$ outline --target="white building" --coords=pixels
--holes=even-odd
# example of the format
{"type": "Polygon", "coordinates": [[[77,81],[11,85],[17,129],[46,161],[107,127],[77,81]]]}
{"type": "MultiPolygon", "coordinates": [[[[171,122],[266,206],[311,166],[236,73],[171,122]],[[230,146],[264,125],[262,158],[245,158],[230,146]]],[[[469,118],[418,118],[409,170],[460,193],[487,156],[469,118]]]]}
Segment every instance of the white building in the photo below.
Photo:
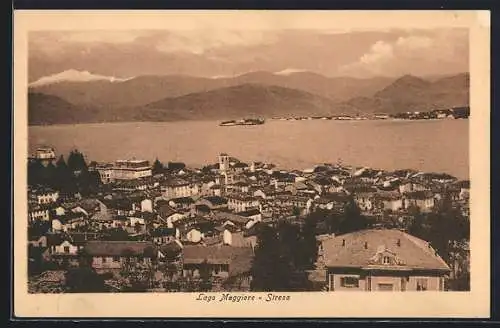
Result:
{"type": "Polygon", "coordinates": [[[113,180],[131,180],[146,177],[152,176],[152,169],[147,160],[119,160],[114,163],[113,169],[113,180]]]}
{"type": "Polygon", "coordinates": [[[257,197],[241,194],[236,194],[228,196],[228,209],[237,212],[243,212],[254,209],[259,209],[260,205],[260,199],[257,197]]]}
{"type": "Polygon", "coordinates": [[[56,203],[59,197],[59,193],[60,192],[47,189],[39,192],[37,192],[36,197],[38,204],[42,205],[43,204],[47,204],[56,203]]]}
{"type": "Polygon", "coordinates": [[[99,164],[95,167],[99,174],[102,182],[106,184],[113,182],[117,180],[133,180],[141,178],[148,177],[152,176],[152,169],[148,160],[118,160],[113,163],[99,164]]]}
{"type": "Polygon", "coordinates": [[[36,159],[43,160],[55,160],[56,158],[55,150],[53,148],[47,147],[41,147],[37,149],[36,148],[35,157],[36,159]]]}

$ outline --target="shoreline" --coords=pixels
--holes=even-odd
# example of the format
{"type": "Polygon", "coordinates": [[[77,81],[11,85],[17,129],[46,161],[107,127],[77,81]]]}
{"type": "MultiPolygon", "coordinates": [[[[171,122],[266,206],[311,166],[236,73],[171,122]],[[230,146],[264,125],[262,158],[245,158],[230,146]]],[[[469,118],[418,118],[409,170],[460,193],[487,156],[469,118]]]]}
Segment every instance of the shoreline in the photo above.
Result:
{"type": "MultiPolygon", "coordinates": [[[[98,122],[65,123],[47,124],[28,124],[28,128],[68,127],[69,126],[89,126],[96,125],[94,126],[111,125],[134,124],[160,124],[193,123],[201,123],[214,122],[218,127],[221,120],[206,119],[208,120],[186,120],[164,121],[120,121],[98,122]]],[[[430,121],[428,122],[445,121],[459,121],[468,120],[467,118],[457,119],[445,119],[447,118],[439,119],[316,119],[288,119],[268,118],[264,124],[239,124],[233,126],[255,126],[268,124],[270,122],[308,122],[313,121],[336,122],[348,123],[359,122],[423,122],[430,121]]],[[[220,127],[226,127],[225,125],[220,127]]]]}

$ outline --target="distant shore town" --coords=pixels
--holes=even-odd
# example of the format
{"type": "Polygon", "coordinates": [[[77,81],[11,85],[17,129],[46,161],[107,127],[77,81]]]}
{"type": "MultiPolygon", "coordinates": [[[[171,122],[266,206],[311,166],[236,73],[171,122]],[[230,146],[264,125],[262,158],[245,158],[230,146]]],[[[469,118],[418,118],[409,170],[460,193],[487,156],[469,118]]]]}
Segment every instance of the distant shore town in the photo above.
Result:
{"type": "Polygon", "coordinates": [[[392,114],[387,114],[383,113],[366,115],[345,115],[323,116],[279,117],[273,117],[274,120],[288,120],[292,121],[297,120],[337,120],[341,121],[362,120],[425,120],[448,119],[468,119],[470,115],[470,107],[455,107],[448,109],[439,109],[428,111],[421,111],[407,112],[392,114]]]}
{"type": "Polygon", "coordinates": [[[87,162],[83,153],[73,149],[68,156],[57,155],[54,148],[38,148],[28,162],[28,289],[30,293],[157,292],[262,291],[273,292],[296,291],[445,291],[470,290],[469,246],[470,230],[469,197],[470,182],[442,173],[430,173],[404,169],[387,171],[365,167],[354,167],[340,163],[324,163],[307,170],[278,170],[274,164],[256,161],[247,163],[224,153],[214,154],[214,162],[200,168],[191,168],[180,162],[165,162],[140,159],[123,159],[110,163],[87,162]]]}

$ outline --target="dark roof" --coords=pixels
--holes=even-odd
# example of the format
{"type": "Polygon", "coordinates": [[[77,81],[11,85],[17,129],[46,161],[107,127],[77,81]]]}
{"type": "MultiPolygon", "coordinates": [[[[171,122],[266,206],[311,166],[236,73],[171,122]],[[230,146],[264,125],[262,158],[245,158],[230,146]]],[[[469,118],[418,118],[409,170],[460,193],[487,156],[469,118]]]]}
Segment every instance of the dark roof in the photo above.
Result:
{"type": "Polygon", "coordinates": [[[243,181],[239,181],[235,183],[234,182],[233,186],[242,187],[249,186],[249,184],[243,181]]]}
{"type": "Polygon", "coordinates": [[[238,212],[238,215],[244,217],[248,217],[257,215],[261,214],[260,210],[256,209],[251,209],[246,211],[240,212],[238,212]]]}
{"type": "Polygon", "coordinates": [[[101,200],[101,202],[105,204],[108,208],[124,210],[131,210],[132,208],[132,202],[130,199],[126,198],[121,198],[117,199],[109,199],[111,200],[105,199],[101,200]]]}
{"type": "Polygon", "coordinates": [[[87,254],[94,256],[120,256],[124,255],[139,256],[143,256],[146,249],[151,248],[154,250],[154,245],[150,242],[128,241],[90,241],[86,243],[84,248],[87,254]]]}
{"type": "Polygon", "coordinates": [[[160,252],[167,258],[174,258],[178,256],[182,251],[183,249],[180,244],[176,241],[172,241],[172,242],[165,244],[163,244],[160,248],[160,252]]]}
{"type": "Polygon", "coordinates": [[[324,241],[323,242],[325,264],[329,267],[365,267],[371,264],[371,258],[381,250],[387,250],[403,261],[402,267],[412,269],[449,270],[448,266],[425,241],[398,230],[394,229],[383,229],[381,230],[363,230],[351,233],[336,236],[324,241]]]}
{"type": "Polygon", "coordinates": [[[181,197],[172,199],[168,200],[177,204],[190,204],[194,203],[194,200],[190,197],[181,197]]]}
{"type": "Polygon", "coordinates": [[[173,208],[166,204],[163,204],[159,206],[157,211],[161,218],[165,219],[172,215],[176,213],[176,212],[173,208]]]}
{"type": "Polygon", "coordinates": [[[238,168],[244,168],[248,167],[248,164],[242,162],[239,162],[235,163],[233,167],[238,168]]]}
{"type": "Polygon", "coordinates": [[[160,227],[159,228],[152,230],[150,234],[151,234],[152,237],[173,236],[175,235],[175,230],[174,228],[160,227]]]}
{"type": "Polygon", "coordinates": [[[196,205],[195,208],[197,211],[209,213],[211,210],[209,206],[204,204],[200,204],[202,205],[196,205]]]}
{"type": "Polygon", "coordinates": [[[227,204],[228,200],[224,198],[219,196],[208,196],[203,198],[204,199],[208,201],[214,205],[223,205],[227,204]]]}

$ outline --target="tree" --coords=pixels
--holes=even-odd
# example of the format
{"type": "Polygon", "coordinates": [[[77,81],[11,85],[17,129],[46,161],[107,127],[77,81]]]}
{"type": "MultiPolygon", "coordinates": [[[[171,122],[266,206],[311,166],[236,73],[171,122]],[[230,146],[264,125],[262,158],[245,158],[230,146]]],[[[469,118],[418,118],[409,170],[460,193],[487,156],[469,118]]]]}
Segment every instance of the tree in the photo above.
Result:
{"type": "Polygon", "coordinates": [[[209,264],[208,263],[206,259],[201,263],[199,271],[200,277],[200,291],[210,291],[212,287],[212,280],[211,282],[212,275],[209,264]]]}
{"type": "Polygon", "coordinates": [[[76,149],[72,151],[71,151],[68,157],[68,159],[67,164],[70,170],[76,175],[77,175],[83,170],[88,170],[88,166],[87,165],[83,154],[77,150],[76,149]]]}
{"type": "Polygon", "coordinates": [[[340,223],[338,230],[339,234],[348,233],[365,229],[369,226],[368,221],[366,217],[362,215],[360,210],[353,198],[350,198],[344,207],[344,211],[342,220],[340,223]]]}
{"type": "Polygon", "coordinates": [[[313,217],[308,217],[302,229],[301,234],[301,246],[298,253],[299,255],[297,266],[307,269],[311,268],[315,262],[317,258],[317,253],[318,249],[316,237],[316,230],[317,220],[313,217]]]}
{"type": "Polygon", "coordinates": [[[65,277],[66,287],[69,292],[80,293],[91,293],[106,292],[107,290],[105,285],[104,278],[98,274],[90,267],[84,266],[85,267],[73,268],[70,269],[66,272],[65,277]]]}
{"type": "Polygon", "coordinates": [[[68,195],[73,195],[77,190],[76,182],[72,172],[67,165],[65,161],[63,156],[61,155],[56,163],[56,179],[57,189],[62,193],[68,195]]]}
{"type": "Polygon", "coordinates": [[[39,247],[35,247],[31,244],[29,244],[28,249],[28,275],[31,276],[39,274],[44,271],[43,250],[43,249],[39,247]]]}
{"type": "Polygon", "coordinates": [[[291,281],[293,269],[291,261],[287,253],[283,253],[283,248],[278,237],[276,229],[269,226],[264,226],[259,231],[258,236],[258,240],[252,265],[252,274],[251,291],[285,291],[291,289],[291,281]]]}
{"type": "Polygon", "coordinates": [[[51,162],[47,164],[47,165],[41,172],[41,181],[40,181],[42,185],[54,188],[57,185],[56,180],[56,168],[52,162],[51,162]]]}
{"type": "Polygon", "coordinates": [[[278,236],[280,251],[280,256],[288,261],[293,268],[297,267],[301,259],[301,242],[300,229],[297,225],[293,225],[286,221],[282,221],[278,223],[278,236]]]}
{"type": "Polygon", "coordinates": [[[156,159],[153,164],[152,169],[152,174],[154,175],[164,173],[164,167],[162,163],[156,157],[156,159]]]}
{"type": "Polygon", "coordinates": [[[42,183],[42,179],[43,172],[45,168],[41,162],[40,160],[36,159],[28,162],[28,184],[32,186],[38,185],[42,183]]]}

